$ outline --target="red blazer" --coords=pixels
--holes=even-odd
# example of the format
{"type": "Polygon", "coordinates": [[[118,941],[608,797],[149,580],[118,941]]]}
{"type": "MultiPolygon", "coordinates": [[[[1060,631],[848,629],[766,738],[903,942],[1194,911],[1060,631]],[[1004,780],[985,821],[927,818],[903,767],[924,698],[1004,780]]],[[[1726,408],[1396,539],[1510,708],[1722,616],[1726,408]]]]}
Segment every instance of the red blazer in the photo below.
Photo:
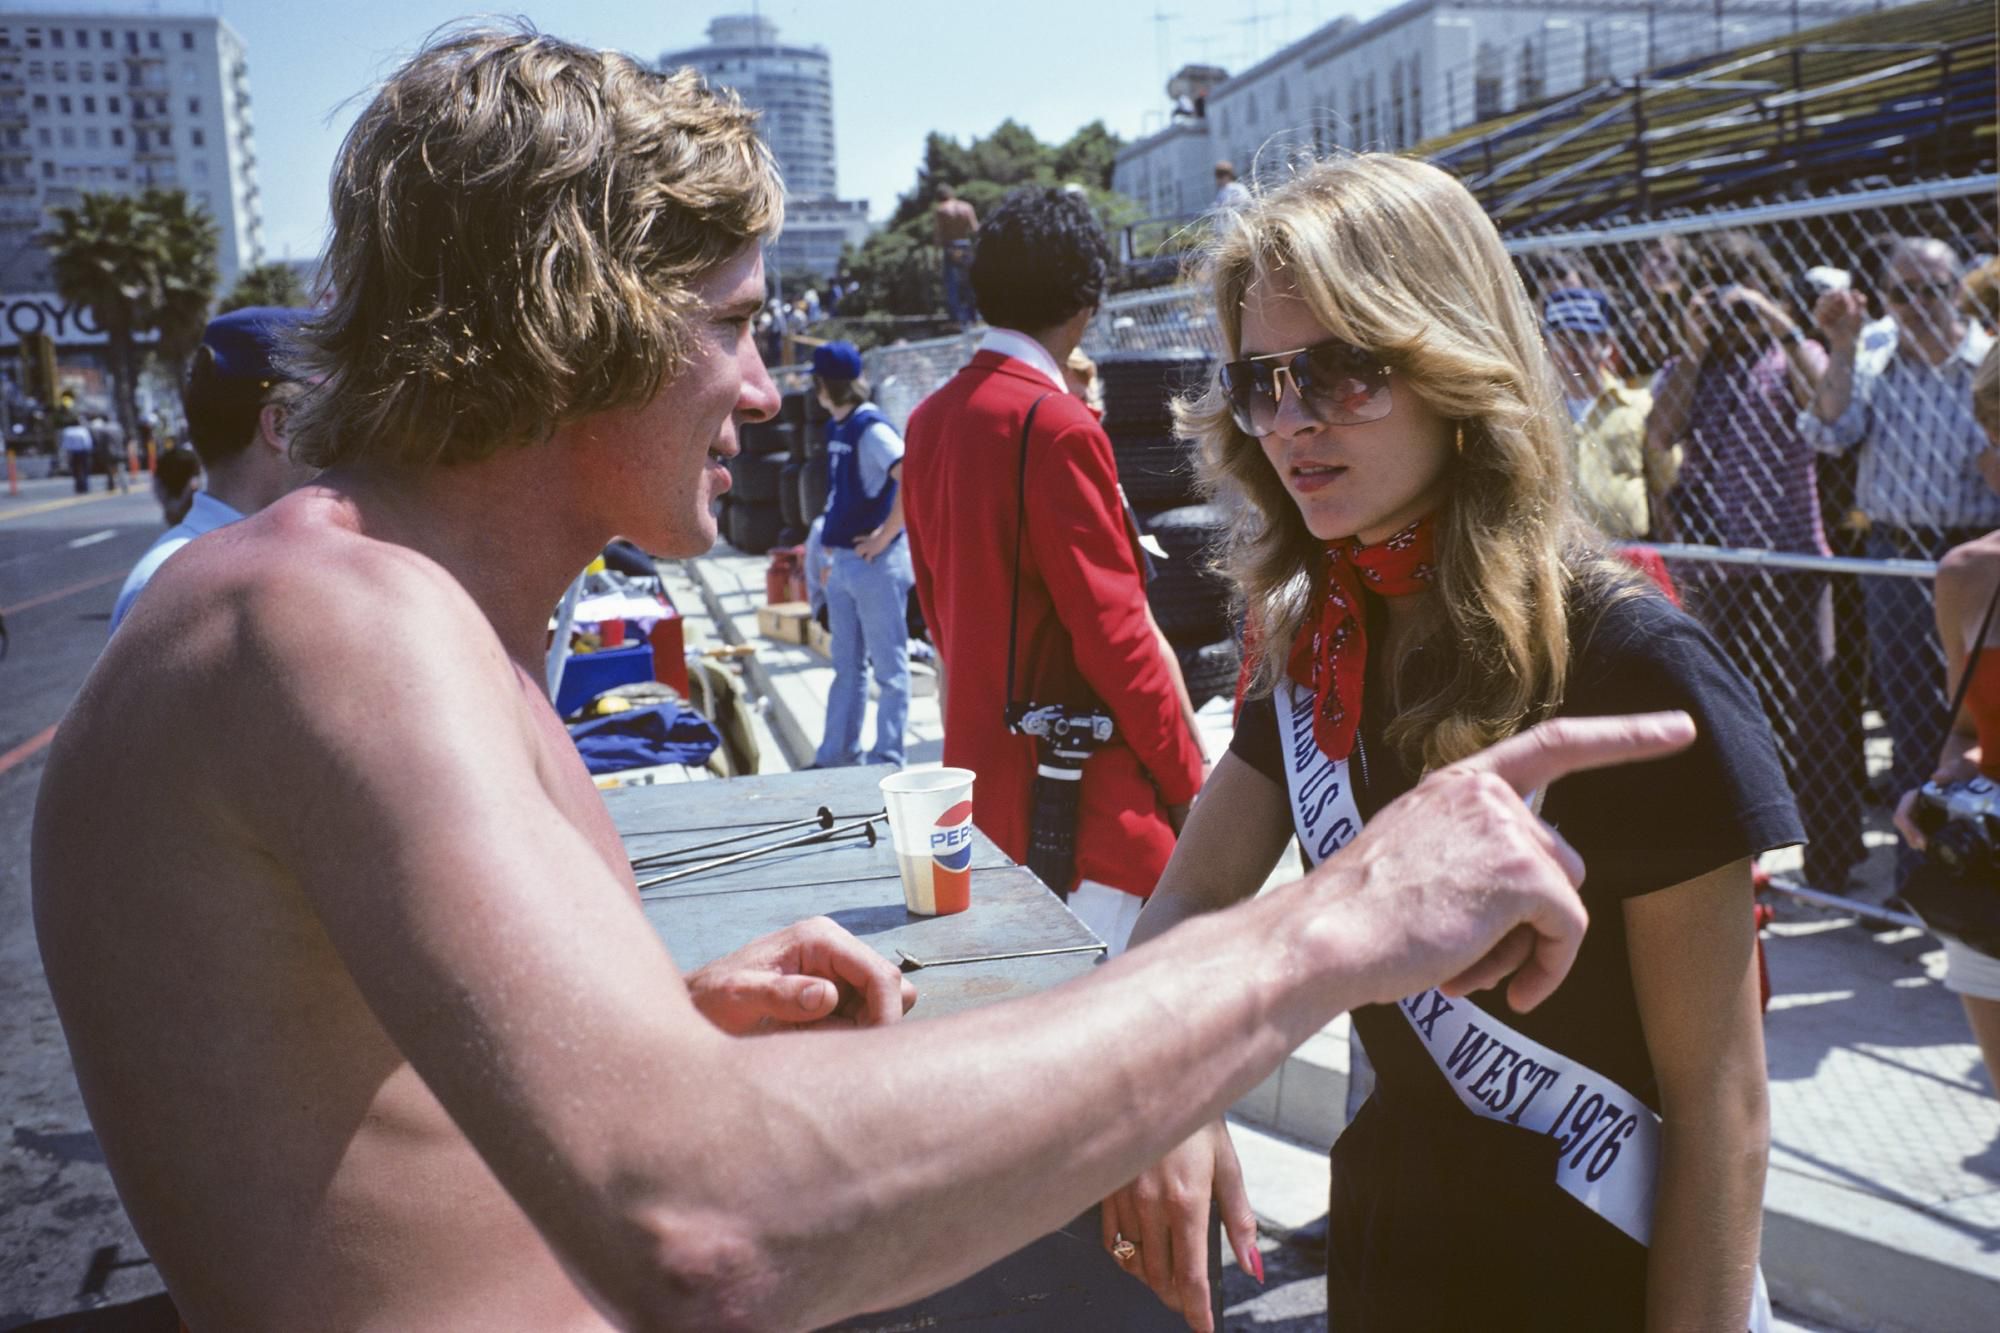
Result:
{"type": "Polygon", "coordinates": [[[910,415],[901,481],[917,591],[945,668],[945,763],[975,770],[974,822],[1017,862],[1026,860],[1035,741],[1008,733],[1005,723],[1005,660],[1018,510],[1017,483],[1021,430],[1031,404],[1041,397],[1028,447],[1026,536],[1021,553],[1016,697],[1038,703],[1103,704],[1116,721],[1115,742],[1085,763],[1077,844],[1078,875],[1141,896],[1150,895],[1175,841],[1164,807],[1191,801],[1202,780],[1202,756],[1186,727],[1173,680],[1148,613],[1142,569],[1125,516],[1110,441],[1085,406],[1025,363],[985,350],[910,415]]]}

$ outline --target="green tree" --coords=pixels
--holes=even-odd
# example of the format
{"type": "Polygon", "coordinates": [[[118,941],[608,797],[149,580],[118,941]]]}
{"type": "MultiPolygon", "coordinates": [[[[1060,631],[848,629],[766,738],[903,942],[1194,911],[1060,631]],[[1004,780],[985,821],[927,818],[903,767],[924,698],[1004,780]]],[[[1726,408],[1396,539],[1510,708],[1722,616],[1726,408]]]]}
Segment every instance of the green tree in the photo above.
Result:
{"type": "Polygon", "coordinates": [[[244,271],[216,307],[217,315],[247,307],[304,307],[310,304],[309,296],[295,269],[290,265],[279,261],[255,266],[244,271]]]}
{"type": "Polygon", "coordinates": [[[944,330],[939,257],[933,241],[932,210],[937,185],[948,184],[983,218],[1011,191],[1028,186],[1080,185],[1115,243],[1117,232],[1141,214],[1135,202],[1110,190],[1111,166],[1123,142],[1099,121],[1084,126],[1058,147],[1043,143],[1024,125],[1008,118],[987,135],[963,143],[934,131],[928,135],[913,187],[899,198],[888,224],[844,257],[844,265],[858,283],[858,292],[843,305],[843,332],[865,346],[896,337],[921,337],[944,330]]]}
{"type": "Polygon", "coordinates": [[[138,341],[146,333],[165,334],[170,340],[183,339],[192,323],[196,337],[217,283],[215,223],[203,208],[190,208],[184,192],[148,189],[139,195],[85,192],[76,205],[54,208],[55,228],[40,238],[52,256],[55,284],[66,301],[91,308],[106,336],[116,410],[128,434],[137,429],[136,388],[139,370],[138,341]]]}
{"type": "Polygon", "coordinates": [[[217,255],[218,230],[212,218],[199,207],[191,208],[183,191],[160,192],[157,212],[163,236],[165,262],[160,273],[162,298],[155,326],[158,337],[152,348],[155,367],[179,399],[184,372],[204,333],[219,278],[217,255]]]}

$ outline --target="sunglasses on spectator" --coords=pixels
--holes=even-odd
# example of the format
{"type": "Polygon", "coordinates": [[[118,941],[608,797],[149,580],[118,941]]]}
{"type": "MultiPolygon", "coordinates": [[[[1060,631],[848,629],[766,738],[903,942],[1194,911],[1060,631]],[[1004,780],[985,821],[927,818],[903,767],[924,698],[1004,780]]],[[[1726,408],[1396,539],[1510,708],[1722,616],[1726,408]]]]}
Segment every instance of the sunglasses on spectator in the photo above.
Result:
{"type": "Polygon", "coordinates": [[[1924,299],[1948,299],[1956,292],[1957,284],[1951,281],[1938,280],[1925,283],[1897,283],[1886,285],[1882,294],[1886,301],[1902,304],[1911,304],[1924,299]]]}
{"type": "Polygon", "coordinates": [[[1324,426],[1361,424],[1385,418],[1391,410],[1390,367],[1377,356],[1337,338],[1299,349],[1250,357],[1223,364],[1219,376],[1236,425],[1251,437],[1261,438],[1273,432],[1288,382],[1304,414],[1324,426]]]}

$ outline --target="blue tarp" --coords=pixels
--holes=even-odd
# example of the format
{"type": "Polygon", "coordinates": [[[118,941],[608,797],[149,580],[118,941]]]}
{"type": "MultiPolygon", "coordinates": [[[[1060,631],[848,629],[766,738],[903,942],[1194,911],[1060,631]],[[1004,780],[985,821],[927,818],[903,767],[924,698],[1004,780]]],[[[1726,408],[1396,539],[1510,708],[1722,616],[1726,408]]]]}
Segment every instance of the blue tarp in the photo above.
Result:
{"type": "Polygon", "coordinates": [[[672,702],[620,712],[570,726],[569,731],[590,772],[596,776],[635,768],[667,764],[703,765],[722,741],[718,731],[705,717],[683,704],[672,702]]]}

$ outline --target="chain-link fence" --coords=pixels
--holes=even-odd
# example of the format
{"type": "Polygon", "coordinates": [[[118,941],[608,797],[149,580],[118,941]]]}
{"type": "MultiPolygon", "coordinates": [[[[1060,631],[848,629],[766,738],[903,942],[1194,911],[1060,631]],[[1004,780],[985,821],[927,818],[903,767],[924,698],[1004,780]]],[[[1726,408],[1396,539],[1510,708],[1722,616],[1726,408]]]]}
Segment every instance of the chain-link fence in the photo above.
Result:
{"type": "MultiPolygon", "coordinates": [[[[1805,881],[1837,892],[1861,855],[1864,802],[1889,801],[1927,776],[1944,735],[1943,669],[1929,590],[1936,563],[1952,546],[2000,527],[2000,469],[1971,413],[1971,378],[1990,340],[2000,293],[1974,271],[1995,254],[1995,176],[1985,176],[1687,215],[1612,228],[1519,235],[1508,239],[1531,297],[1550,314],[1549,341],[1574,415],[1578,498],[1612,538],[1659,549],[1682,599],[1755,685],[1772,723],[1811,838],[1805,881]]],[[[1123,349],[1220,351],[1217,328],[1200,292],[1184,286],[1109,299],[1083,341],[1092,356],[1123,349]]],[[[970,357],[977,334],[874,350],[868,358],[883,408],[899,420],[970,357]]]]}

